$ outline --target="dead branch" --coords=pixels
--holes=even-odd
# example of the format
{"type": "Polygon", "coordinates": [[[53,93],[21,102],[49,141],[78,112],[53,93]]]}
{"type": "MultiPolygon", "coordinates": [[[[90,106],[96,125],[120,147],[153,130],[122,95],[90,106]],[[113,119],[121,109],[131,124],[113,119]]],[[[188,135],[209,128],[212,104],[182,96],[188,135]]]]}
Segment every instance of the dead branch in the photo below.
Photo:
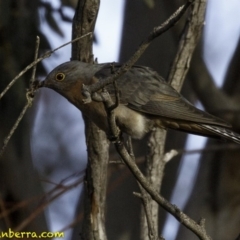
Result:
{"type": "Polygon", "coordinates": [[[201,35],[205,17],[206,4],[206,0],[196,0],[192,6],[192,10],[189,18],[185,27],[185,31],[183,33],[182,37],[178,46],[178,50],[174,62],[168,77],[168,81],[178,92],[180,91],[185,78],[190,66],[191,61],[193,53],[201,35]]]}
{"type": "Polygon", "coordinates": [[[193,232],[201,239],[204,240],[211,240],[210,236],[207,235],[205,228],[190,218],[179,209],[175,206],[170,203],[165,199],[157,193],[159,192],[154,189],[153,189],[151,185],[146,179],[132,159],[126,150],[122,141],[118,140],[115,144],[115,146],[118,152],[132,173],[133,173],[137,180],[151,196],[153,200],[154,200],[167,211],[173,215],[176,219],[193,232]]]}
{"type": "Polygon", "coordinates": [[[154,39],[155,39],[175,25],[175,24],[181,17],[192,3],[193,1],[189,0],[186,4],[180,7],[171,17],[158,27],[155,27],[153,30],[140,46],[130,59],[124,64],[113,74],[102,81],[98,81],[97,83],[83,87],[83,94],[86,98],[84,103],[88,103],[91,102],[91,94],[95,92],[114,82],[115,81],[132,67],[144,52],[154,39]]]}
{"type": "MultiPolygon", "coordinates": [[[[152,199],[156,201],[161,206],[170,213],[176,218],[185,226],[195,233],[200,239],[205,240],[211,240],[210,236],[207,235],[205,228],[202,224],[199,224],[190,218],[186,215],[179,209],[175,206],[170,203],[165,199],[161,196],[159,195],[158,191],[154,189],[141,172],[135,163],[133,159],[129,154],[126,149],[120,135],[114,137],[117,139],[114,144],[119,154],[137,180],[147,192],[151,195],[152,199]]],[[[105,96],[104,101],[107,102],[107,106],[111,106],[112,102],[111,98],[106,98],[105,96]]],[[[117,127],[115,122],[115,126],[110,125],[110,130],[118,128],[117,127]]]]}
{"type": "Polygon", "coordinates": [[[44,196],[48,196],[47,201],[43,201],[29,216],[16,227],[15,226],[14,231],[21,231],[37,217],[48,205],[56,199],[61,196],[68,191],[73,188],[74,188],[79,185],[83,181],[81,177],[74,182],[63,188],[62,188],[61,184],[60,187],[58,186],[51,190],[51,196],[50,193],[48,193],[44,196]],[[60,191],[58,190],[61,189],[60,191]]]}
{"type": "MultiPolygon", "coordinates": [[[[109,143],[106,137],[106,134],[88,119],[84,116],[86,134],[88,157],[88,163],[86,175],[84,198],[85,196],[84,211],[83,235],[84,239],[100,239],[102,240],[107,239],[105,228],[105,199],[106,193],[107,169],[109,154],[109,143]]],[[[75,38],[94,31],[95,24],[99,8],[100,0],[79,0],[75,13],[73,21],[72,33],[72,37],[75,38]]],[[[76,60],[93,63],[93,56],[92,49],[93,39],[91,35],[86,38],[82,38],[78,41],[72,44],[72,53],[71,60],[76,60]]]]}
{"type": "MultiPolygon", "coordinates": [[[[178,46],[178,50],[172,66],[168,77],[168,81],[177,91],[181,90],[182,85],[190,66],[190,62],[193,54],[193,52],[201,34],[204,21],[205,12],[206,6],[206,1],[195,1],[192,7],[192,11],[191,11],[180,41],[178,46]]],[[[167,131],[163,129],[158,128],[152,132],[148,144],[150,149],[150,153],[147,157],[147,178],[151,185],[160,192],[165,166],[167,162],[166,159],[167,153],[164,152],[165,147],[165,143],[167,131]]],[[[154,216],[153,220],[157,229],[158,229],[158,206],[155,202],[151,202],[152,216],[154,216]]],[[[172,151],[173,155],[170,159],[178,153],[172,151]]],[[[146,221],[142,224],[146,226],[146,221]]],[[[147,232],[142,234],[146,236],[147,232]]],[[[147,228],[143,228],[143,230],[147,228]]]]}
{"type": "Polygon", "coordinates": [[[46,58],[50,57],[53,53],[69,44],[77,41],[92,34],[91,32],[90,32],[86,34],[77,38],[62,45],[57,48],[50,51],[48,51],[39,58],[34,61],[21,71],[7,86],[1,93],[0,96],[0,100],[6,93],[14,84],[20,77],[33,67],[46,58]]]}
{"type": "MultiPolygon", "coordinates": [[[[143,207],[142,210],[144,210],[144,212],[142,211],[140,223],[141,223],[140,232],[140,237],[141,239],[145,239],[149,238],[151,240],[155,240],[159,239],[158,236],[158,225],[153,221],[157,218],[155,218],[154,214],[158,214],[158,211],[157,213],[152,211],[152,199],[138,181],[138,185],[140,190],[140,194],[138,193],[134,193],[134,195],[139,197],[141,199],[143,207]]],[[[134,155],[131,137],[128,137],[127,146],[128,152],[129,154],[132,158],[136,162],[135,156],[134,155]]],[[[114,123],[112,123],[113,127],[114,123]]]]}
{"type": "MultiPolygon", "coordinates": [[[[116,141],[114,143],[117,151],[129,169],[141,185],[148,193],[152,198],[155,201],[167,211],[173,215],[176,219],[193,232],[199,237],[203,240],[211,240],[210,236],[207,235],[205,228],[203,224],[199,224],[185,214],[176,206],[169,203],[166,199],[159,195],[159,193],[144,176],[137,166],[133,159],[128,152],[125,147],[124,142],[120,134],[115,137],[116,141]]],[[[105,105],[109,107],[112,112],[114,104],[110,96],[104,92],[104,94],[102,94],[102,98],[105,105]]],[[[110,125],[110,129],[112,136],[115,129],[118,129],[116,122],[109,120],[110,125]]],[[[114,113],[110,115],[108,110],[107,112],[110,119],[114,113]]]]}
{"type": "MultiPolygon", "coordinates": [[[[30,78],[29,84],[30,88],[28,89],[26,94],[27,102],[24,107],[16,121],[13,126],[9,133],[5,139],[3,143],[3,146],[0,151],[0,158],[1,158],[5,150],[8,143],[18,126],[20,122],[24,116],[28,108],[32,106],[32,103],[35,91],[33,83],[35,78],[36,70],[37,65],[34,65],[33,68],[31,79],[30,78]]],[[[37,60],[39,49],[40,39],[37,35],[36,40],[35,53],[34,58],[34,62],[38,61],[37,60]]],[[[8,85],[9,86],[5,89],[9,89],[12,86],[8,85]]],[[[5,90],[5,94],[6,92],[8,90],[5,90]]]]}
{"type": "MultiPolygon", "coordinates": [[[[152,184],[148,182],[135,163],[133,158],[129,154],[126,149],[120,135],[118,135],[114,144],[119,154],[122,158],[132,173],[133,173],[137,180],[142,186],[151,196],[153,200],[154,200],[179,220],[183,224],[197,235],[201,239],[208,240],[212,239],[207,235],[204,224],[201,223],[199,224],[190,218],[181,211],[175,206],[171,204],[159,194],[157,190],[150,185],[152,184]]],[[[203,21],[203,8],[205,11],[205,6],[206,2],[201,2],[196,1],[193,10],[193,17],[196,12],[197,8],[199,10],[199,14],[197,17],[195,16],[194,20],[201,18],[200,24],[199,26],[199,21],[195,21],[195,31],[194,40],[189,42],[187,45],[189,54],[186,53],[181,56],[186,60],[184,66],[187,64],[187,68],[191,58],[193,50],[200,34],[199,29],[201,30],[203,21]],[[192,51],[189,50],[192,49],[192,51]]],[[[115,118],[107,111],[109,119],[110,127],[113,135],[117,127],[115,122],[110,120],[115,118]]],[[[180,81],[178,74],[175,75],[178,77],[170,77],[172,83],[178,83],[177,89],[180,90],[182,81],[180,81]],[[179,82],[176,82],[178,78],[179,82]]],[[[112,104],[110,97],[103,100],[106,106],[110,107],[112,104]]],[[[188,67],[186,71],[180,71],[181,75],[185,77],[188,67]]],[[[89,89],[85,88],[86,95],[90,96],[89,92],[90,93],[89,89]]],[[[192,35],[190,30],[186,32],[186,36],[192,35]]],[[[117,79],[120,75],[115,75],[116,79],[113,78],[112,82],[117,79]]],[[[123,65],[127,69],[128,65],[129,67],[128,63],[123,65]]],[[[187,49],[182,46],[180,49],[183,50],[187,49]]],[[[176,60],[177,65],[180,60],[176,60]]],[[[106,85],[108,78],[104,84],[106,85]]],[[[180,59],[182,57],[176,56],[180,59]]],[[[177,66],[174,70],[179,68],[177,66]]],[[[124,67],[123,70],[121,69],[124,74],[124,67]]],[[[130,58],[134,60],[134,57],[130,58]]],[[[101,87],[98,86],[100,90],[101,87]]]]}

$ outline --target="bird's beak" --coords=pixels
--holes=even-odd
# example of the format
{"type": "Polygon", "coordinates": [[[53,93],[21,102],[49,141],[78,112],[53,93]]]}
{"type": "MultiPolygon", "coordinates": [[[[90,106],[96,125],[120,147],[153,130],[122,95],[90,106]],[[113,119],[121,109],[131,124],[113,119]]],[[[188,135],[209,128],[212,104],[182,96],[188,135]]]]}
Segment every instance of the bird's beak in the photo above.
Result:
{"type": "Polygon", "coordinates": [[[46,86],[45,81],[41,81],[41,83],[39,80],[35,80],[33,83],[33,87],[36,91],[38,89],[46,86]]]}
{"type": "Polygon", "coordinates": [[[45,80],[40,82],[38,87],[41,88],[43,87],[48,88],[52,88],[53,86],[53,85],[50,80],[49,82],[47,78],[45,80]]]}

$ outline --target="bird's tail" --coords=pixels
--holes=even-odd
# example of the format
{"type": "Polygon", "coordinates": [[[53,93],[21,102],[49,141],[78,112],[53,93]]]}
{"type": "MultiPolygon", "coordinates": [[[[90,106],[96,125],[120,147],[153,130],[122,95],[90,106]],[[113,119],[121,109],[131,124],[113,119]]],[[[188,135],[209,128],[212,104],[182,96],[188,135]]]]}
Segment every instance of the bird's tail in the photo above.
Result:
{"type": "Polygon", "coordinates": [[[209,124],[189,122],[181,122],[166,120],[161,120],[160,122],[158,118],[155,124],[159,127],[165,126],[164,127],[173,129],[189,133],[207,137],[218,138],[226,139],[237,143],[240,144],[240,134],[234,132],[230,129],[228,125],[224,126],[220,126],[209,124]]]}
{"type": "Polygon", "coordinates": [[[222,138],[224,138],[237,143],[240,144],[240,134],[236,133],[229,129],[222,127],[211,125],[209,125],[201,124],[201,127],[206,130],[222,138]]]}
{"type": "Polygon", "coordinates": [[[194,134],[207,137],[218,138],[227,139],[233,142],[240,144],[240,134],[233,132],[230,128],[226,127],[200,123],[202,124],[196,123],[182,123],[174,121],[160,121],[162,122],[157,122],[157,125],[161,127],[160,123],[161,124],[167,128],[178,130],[185,132],[194,134]]]}

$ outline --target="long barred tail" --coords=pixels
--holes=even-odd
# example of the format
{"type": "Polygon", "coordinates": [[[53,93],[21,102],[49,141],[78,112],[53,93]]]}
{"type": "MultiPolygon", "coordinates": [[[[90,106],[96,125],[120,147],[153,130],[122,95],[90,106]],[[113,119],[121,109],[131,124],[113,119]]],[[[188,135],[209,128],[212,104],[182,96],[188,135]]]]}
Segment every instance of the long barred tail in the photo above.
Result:
{"type": "Polygon", "coordinates": [[[209,131],[210,132],[215,134],[221,137],[237,143],[240,144],[240,134],[234,132],[229,129],[217,126],[201,124],[201,127],[209,131]]]}

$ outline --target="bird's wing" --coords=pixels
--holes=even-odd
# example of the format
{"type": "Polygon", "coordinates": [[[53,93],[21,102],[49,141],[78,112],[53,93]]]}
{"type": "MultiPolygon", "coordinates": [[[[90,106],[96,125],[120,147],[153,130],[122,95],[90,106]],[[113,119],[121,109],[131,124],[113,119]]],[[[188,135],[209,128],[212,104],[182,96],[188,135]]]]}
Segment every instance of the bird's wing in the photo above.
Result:
{"type": "MultiPolygon", "coordinates": [[[[171,86],[162,79],[155,71],[150,68],[141,66],[133,66],[131,69],[117,80],[117,87],[119,91],[121,104],[125,104],[131,109],[150,115],[163,117],[169,119],[179,120],[189,122],[193,122],[205,124],[209,124],[226,127],[231,127],[222,120],[218,118],[200,110],[195,107],[183,97],[171,86]]],[[[121,65],[105,65],[102,69],[95,74],[96,77],[105,78],[115,71],[121,65]]],[[[107,85],[107,89],[113,98],[115,97],[115,93],[113,85],[107,85]]]]}

